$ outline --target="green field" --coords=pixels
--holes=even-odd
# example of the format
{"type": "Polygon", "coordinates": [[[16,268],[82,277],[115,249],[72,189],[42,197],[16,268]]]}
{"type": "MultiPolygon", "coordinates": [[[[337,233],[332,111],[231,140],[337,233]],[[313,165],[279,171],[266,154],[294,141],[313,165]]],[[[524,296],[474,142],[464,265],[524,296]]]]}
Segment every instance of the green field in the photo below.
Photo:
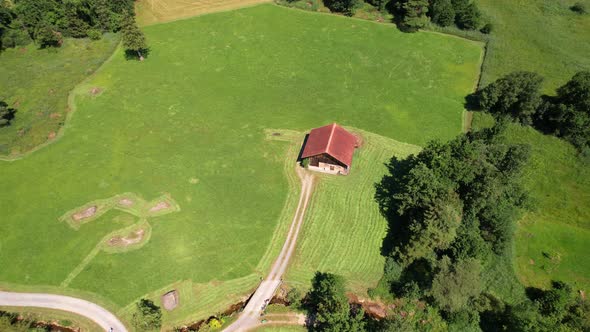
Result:
{"type": "Polygon", "coordinates": [[[482,83],[487,84],[500,77],[513,71],[524,70],[538,72],[546,78],[545,88],[548,93],[553,93],[554,89],[564,83],[577,71],[590,69],[590,45],[587,41],[590,34],[590,15],[579,15],[568,8],[576,2],[581,2],[590,8],[590,0],[477,0],[478,4],[485,15],[494,25],[482,74],[482,83]]]}
{"type": "Polygon", "coordinates": [[[111,55],[119,41],[117,35],[107,34],[99,41],[91,41],[84,39],[66,39],[64,44],[59,50],[51,49],[37,50],[35,45],[30,45],[26,48],[8,49],[0,53],[0,98],[18,111],[10,126],[0,128],[0,156],[17,156],[32,149],[49,140],[58,133],[59,129],[65,120],[68,109],[67,104],[67,97],[70,91],[87,76],[92,73],[111,55]]]}
{"type": "MultiPolygon", "coordinates": [[[[73,328],[79,328],[81,332],[101,332],[104,330],[94,322],[87,318],[66,311],[46,309],[45,308],[21,307],[4,307],[3,305],[0,309],[11,313],[17,313],[22,316],[31,321],[56,322],[61,326],[73,328]]],[[[18,328],[17,332],[22,330],[18,328]]]]}
{"type": "Polygon", "coordinates": [[[306,213],[301,235],[295,255],[285,280],[294,287],[308,288],[315,272],[319,270],[340,274],[346,278],[348,289],[359,295],[366,295],[367,289],[375,287],[381,276],[383,270],[384,258],[380,253],[380,248],[387,231],[387,222],[380,213],[378,205],[374,199],[374,185],[379,182],[387,170],[385,165],[393,155],[403,158],[420,150],[417,146],[402,143],[380,136],[364,132],[359,132],[363,139],[363,146],[356,151],[351,173],[345,177],[335,177],[328,175],[320,175],[309,208],[306,213]]]}
{"type": "MultiPolygon", "coordinates": [[[[186,314],[195,320],[239,299],[254,288],[281,245],[281,232],[292,217],[292,199],[298,195],[298,185],[284,174],[292,171],[295,152],[290,144],[266,139],[265,128],[281,128],[302,131],[334,121],[419,146],[431,138],[449,139],[461,131],[463,97],[471,91],[477,75],[482,45],[453,37],[430,33],[403,34],[391,26],[333,16],[302,12],[271,5],[254,7],[144,28],[152,51],[146,62],[126,61],[120,48],[97,74],[75,90],[75,113],[67,123],[63,137],[23,159],[0,164],[3,179],[1,227],[11,231],[0,233],[0,267],[0,280],[4,288],[48,289],[54,292],[76,293],[127,313],[131,302],[145,295],[155,298],[173,287],[181,289],[181,307],[165,316],[168,323],[181,321],[186,314]],[[178,204],[180,211],[148,218],[150,241],[133,250],[109,253],[101,249],[108,234],[140,223],[140,214],[114,207],[76,229],[58,219],[71,209],[80,209],[98,200],[100,206],[107,206],[107,199],[131,192],[144,202],[156,202],[164,193],[178,204]],[[95,96],[91,92],[95,87],[102,91],[95,96]]],[[[331,258],[320,266],[342,269],[342,273],[358,277],[362,264],[349,268],[331,258]]],[[[379,272],[377,246],[378,238],[371,245],[358,247],[368,251],[371,271],[379,272]]],[[[369,202],[372,183],[366,183],[366,201],[362,204],[376,217],[376,208],[369,202]]],[[[358,177],[377,178],[377,173],[363,173],[360,166],[358,177]]],[[[368,162],[360,151],[359,165],[368,162]]],[[[342,181],[361,181],[354,175],[342,181]]],[[[330,179],[319,185],[329,189],[330,179]]],[[[388,154],[377,154],[380,163],[388,154]]],[[[378,233],[383,226],[375,226],[373,235],[378,233]]]]}
{"type": "MultiPolygon", "coordinates": [[[[517,232],[515,268],[524,285],[547,287],[552,279],[564,280],[583,290],[590,291],[590,262],[585,245],[590,239],[590,168],[579,159],[575,150],[570,144],[555,137],[543,135],[533,129],[512,125],[507,137],[514,142],[529,144],[533,147],[532,160],[528,167],[525,181],[536,206],[535,210],[524,217],[517,232]]],[[[546,79],[544,87],[547,93],[554,93],[555,88],[563,84],[578,70],[590,70],[590,43],[584,43],[590,33],[590,15],[581,16],[570,11],[568,7],[576,1],[558,1],[544,0],[526,1],[480,0],[481,9],[491,18],[496,27],[489,45],[483,72],[483,83],[486,84],[502,75],[515,70],[530,70],[542,74],[546,79]]],[[[491,119],[483,114],[474,114],[474,128],[489,125],[491,119]]],[[[590,1],[582,1],[588,5],[590,1]]]]}

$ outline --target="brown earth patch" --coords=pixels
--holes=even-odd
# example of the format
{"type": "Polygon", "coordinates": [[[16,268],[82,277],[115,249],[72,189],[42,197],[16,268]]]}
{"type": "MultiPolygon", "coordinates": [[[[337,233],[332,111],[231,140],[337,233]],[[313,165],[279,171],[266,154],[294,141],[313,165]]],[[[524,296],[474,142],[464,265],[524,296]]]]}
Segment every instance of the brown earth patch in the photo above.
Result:
{"type": "Polygon", "coordinates": [[[93,216],[97,211],[97,206],[91,206],[91,207],[76,213],[72,215],[72,219],[75,221],[79,221],[93,216]]]}
{"type": "Polygon", "coordinates": [[[162,303],[162,305],[166,310],[171,311],[177,307],[179,302],[179,295],[176,289],[163,294],[161,299],[162,303]]]}
{"type": "Polygon", "coordinates": [[[50,140],[55,138],[56,137],[56,133],[53,131],[52,131],[48,134],[47,138],[50,139],[50,140]]]}
{"type": "Polygon", "coordinates": [[[132,206],[134,204],[133,200],[132,200],[128,198],[124,198],[118,201],[119,205],[123,206],[128,207],[132,206]]]}
{"type": "Polygon", "coordinates": [[[350,293],[347,296],[350,303],[360,305],[364,310],[367,315],[373,318],[378,320],[383,319],[387,316],[387,306],[381,302],[365,300],[360,298],[354,294],[350,293]]]}
{"type": "Polygon", "coordinates": [[[91,95],[95,96],[102,92],[103,90],[101,88],[97,87],[93,87],[89,92],[91,95]]]}
{"type": "Polygon", "coordinates": [[[155,206],[151,207],[149,211],[152,212],[156,212],[170,208],[170,204],[169,203],[165,201],[158,202],[155,206]]]}
{"type": "Polygon", "coordinates": [[[53,119],[61,117],[61,114],[56,112],[52,113],[49,116],[49,118],[53,119]]]}
{"type": "Polygon", "coordinates": [[[135,244],[141,242],[145,234],[145,230],[143,229],[139,229],[139,230],[132,232],[125,237],[117,236],[112,238],[107,241],[108,246],[119,247],[124,247],[135,244]]]}

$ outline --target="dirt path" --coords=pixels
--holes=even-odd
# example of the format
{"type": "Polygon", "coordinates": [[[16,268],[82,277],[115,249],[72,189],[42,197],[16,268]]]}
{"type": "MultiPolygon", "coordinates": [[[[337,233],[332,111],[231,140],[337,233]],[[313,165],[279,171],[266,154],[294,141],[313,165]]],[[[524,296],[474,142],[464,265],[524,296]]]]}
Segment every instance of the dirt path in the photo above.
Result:
{"type": "Polygon", "coordinates": [[[84,300],[62,295],[35,293],[26,293],[4,292],[0,291],[0,306],[35,307],[62,310],[74,313],[88,318],[96,323],[106,331],[110,331],[111,327],[113,332],[127,332],[125,325],[114,315],[102,307],[98,305],[84,300]]]}
{"type": "Polygon", "coordinates": [[[225,329],[224,332],[243,331],[248,331],[260,325],[260,314],[273,296],[282,281],[282,277],[286,270],[296,246],[297,239],[303,222],[303,218],[313,190],[313,176],[299,167],[296,170],[302,184],[299,202],[284,244],[279,255],[273,264],[267,278],[263,280],[236,321],[225,329]]]}

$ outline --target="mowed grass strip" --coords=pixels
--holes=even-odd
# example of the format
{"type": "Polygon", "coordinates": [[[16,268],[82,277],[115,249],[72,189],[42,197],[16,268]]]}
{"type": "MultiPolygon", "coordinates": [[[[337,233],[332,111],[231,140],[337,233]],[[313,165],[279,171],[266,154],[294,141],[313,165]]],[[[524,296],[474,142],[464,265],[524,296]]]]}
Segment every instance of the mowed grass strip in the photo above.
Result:
{"type": "Polygon", "coordinates": [[[149,201],[166,193],[181,206],[179,212],[151,218],[152,236],[141,249],[120,253],[99,252],[68,286],[68,290],[91,291],[123,308],[142,296],[182,280],[204,285],[216,280],[227,282],[257,273],[272,261],[265,253],[272,239],[291,187],[284,173],[288,144],[266,140],[265,128],[284,128],[302,132],[333,121],[419,145],[433,138],[448,139],[460,132],[463,96],[469,93],[476,78],[481,49],[479,44],[431,33],[403,34],[390,26],[329,15],[312,14],[270,5],[265,5],[144,28],[152,50],[146,62],[126,61],[121,49],[92,79],[79,87],[75,100],[77,110],[61,139],[19,161],[0,163],[4,189],[0,193],[2,229],[11,230],[0,234],[0,266],[10,266],[0,270],[0,281],[30,285],[59,285],[107,234],[122,227],[126,213],[112,210],[76,231],[58,220],[65,212],[94,200],[132,191],[149,201]],[[95,97],[87,93],[94,86],[103,91],[95,97]]]}
{"type": "Polygon", "coordinates": [[[119,41],[118,36],[113,34],[105,34],[100,41],[91,41],[87,39],[65,39],[63,47],[57,49],[51,48],[40,50],[32,44],[24,48],[7,49],[0,53],[0,98],[18,111],[10,126],[0,128],[0,156],[14,157],[26,152],[49,140],[55,139],[60,128],[65,121],[68,108],[68,94],[76,85],[93,72],[111,55],[119,41]]]}
{"type": "Polygon", "coordinates": [[[346,277],[348,289],[358,294],[366,295],[367,289],[376,285],[383,271],[384,258],[380,253],[382,242],[387,230],[387,223],[380,213],[378,206],[374,199],[375,186],[386,172],[385,163],[394,156],[401,158],[419,152],[420,148],[416,146],[402,143],[377,135],[357,130],[363,138],[363,146],[356,151],[350,175],[346,176],[320,175],[313,194],[310,206],[306,213],[302,231],[293,261],[289,269],[286,280],[295,287],[307,289],[315,272],[320,271],[335,273],[346,277]]]}

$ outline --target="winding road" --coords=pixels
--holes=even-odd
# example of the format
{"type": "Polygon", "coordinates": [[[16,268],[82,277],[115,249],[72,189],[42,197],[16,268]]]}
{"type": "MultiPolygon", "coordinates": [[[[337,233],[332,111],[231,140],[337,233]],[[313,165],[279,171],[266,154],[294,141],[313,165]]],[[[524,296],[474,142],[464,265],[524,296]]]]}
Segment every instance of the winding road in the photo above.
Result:
{"type": "Polygon", "coordinates": [[[111,327],[113,332],[127,332],[125,325],[114,315],[99,305],[80,299],[62,295],[35,293],[28,293],[6,292],[0,291],[0,306],[33,307],[37,307],[61,310],[68,311],[88,318],[93,321],[106,331],[110,331],[111,327]]]}
{"type": "MultiPolygon", "coordinates": [[[[284,244],[279,255],[273,264],[269,274],[261,283],[236,321],[224,330],[226,332],[247,331],[261,324],[260,315],[280,285],[296,246],[296,242],[303,222],[303,218],[313,190],[313,175],[298,167],[296,171],[302,183],[301,192],[297,208],[284,244]]],[[[40,293],[29,293],[7,292],[0,291],[0,306],[37,307],[68,311],[88,318],[96,323],[106,331],[121,332],[127,332],[125,325],[113,314],[99,305],[81,299],[60,295],[40,293]]]]}
{"type": "Polygon", "coordinates": [[[248,331],[260,325],[260,315],[282,282],[282,277],[286,270],[289,262],[295,249],[297,240],[303,220],[304,214],[309,202],[313,188],[313,175],[305,171],[301,168],[297,167],[296,171],[302,183],[302,187],[299,202],[286,239],[281,251],[278,257],[275,261],[266,279],[263,280],[236,321],[225,329],[224,332],[248,331]]]}

